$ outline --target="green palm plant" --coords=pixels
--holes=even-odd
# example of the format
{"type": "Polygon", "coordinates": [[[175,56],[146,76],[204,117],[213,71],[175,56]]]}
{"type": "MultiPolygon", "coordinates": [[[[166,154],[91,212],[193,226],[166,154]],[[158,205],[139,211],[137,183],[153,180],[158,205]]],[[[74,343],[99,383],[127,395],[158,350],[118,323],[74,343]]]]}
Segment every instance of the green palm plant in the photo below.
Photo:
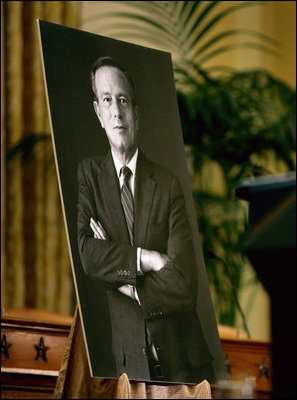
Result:
{"type": "MultiPolygon", "coordinates": [[[[119,39],[131,40],[140,39],[148,44],[165,51],[171,52],[173,57],[175,76],[178,87],[184,88],[191,83],[195,86],[197,82],[197,76],[204,77],[204,65],[210,60],[225,52],[230,51],[240,46],[259,50],[275,54],[276,41],[260,33],[246,29],[228,29],[218,33],[213,33],[213,29],[228,16],[242,9],[265,3],[258,1],[250,1],[236,2],[227,8],[221,9],[222,1],[128,1],[124,2],[114,1],[114,6],[124,6],[126,10],[100,13],[96,13],[87,18],[84,22],[98,21],[98,33],[109,35],[119,39]],[[225,44],[223,40],[241,35],[253,40],[238,43],[225,44]]],[[[219,66],[214,66],[211,71],[223,69],[219,66]]]]}
{"type": "MultiPolygon", "coordinates": [[[[191,150],[194,175],[200,183],[196,189],[193,185],[193,193],[209,279],[218,321],[232,326],[236,324],[237,292],[242,288],[250,285],[257,286],[257,279],[254,272],[245,280],[243,271],[249,264],[247,259],[240,249],[245,237],[248,221],[246,206],[234,196],[234,190],[240,179],[251,175],[269,173],[268,161],[272,156],[281,161],[289,171],[295,169],[294,157],[296,146],[296,93],[264,71],[250,71],[238,72],[220,65],[209,67],[207,63],[223,53],[242,47],[276,55],[277,42],[261,33],[245,29],[227,29],[218,32],[214,29],[228,16],[245,8],[258,6],[268,2],[236,2],[222,9],[220,1],[151,1],[145,2],[133,1],[119,2],[113,1],[114,6],[121,5],[121,10],[94,14],[86,22],[96,22],[98,28],[96,33],[108,35],[118,39],[144,42],[148,45],[172,53],[173,65],[184,140],[191,150]],[[224,190],[222,194],[208,185],[203,178],[205,166],[210,163],[217,163],[220,167],[224,190]],[[226,43],[227,40],[239,36],[247,38],[239,43],[226,43]]],[[[251,307],[252,296],[247,308],[251,307]]]]}

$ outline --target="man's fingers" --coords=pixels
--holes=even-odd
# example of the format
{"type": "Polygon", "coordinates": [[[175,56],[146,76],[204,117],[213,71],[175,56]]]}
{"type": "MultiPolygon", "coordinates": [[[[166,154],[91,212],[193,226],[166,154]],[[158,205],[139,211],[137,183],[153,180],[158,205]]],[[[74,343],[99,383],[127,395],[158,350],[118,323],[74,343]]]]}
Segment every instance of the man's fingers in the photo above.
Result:
{"type": "Polygon", "coordinates": [[[132,286],[128,284],[124,285],[123,285],[119,287],[118,286],[118,291],[119,291],[123,294],[133,299],[138,301],[135,296],[135,294],[132,286]]]}
{"type": "Polygon", "coordinates": [[[99,222],[98,220],[97,224],[92,217],[90,220],[90,226],[94,233],[94,237],[96,234],[96,238],[101,239],[107,240],[107,235],[102,226],[99,222]]]}
{"type": "Polygon", "coordinates": [[[97,238],[101,239],[105,239],[105,238],[103,233],[97,224],[93,221],[91,221],[90,224],[91,229],[93,230],[95,236],[96,234],[97,238]]]}
{"type": "Polygon", "coordinates": [[[94,234],[94,238],[99,239],[103,239],[96,231],[95,232],[91,225],[91,222],[90,225],[92,229],[94,234]]]}
{"type": "Polygon", "coordinates": [[[131,291],[128,284],[124,285],[123,285],[119,287],[118,286],[118,291],[122,292],[121,293],[126,295],[127,296],[131,297],[131,291]]]}
{"type": "Polygon", "coordinates": [[[94,226],[91,222],[90,225],[94,233],[94,236],[95,234],[98,238],[103,239],[104,239],[104,235],[103,234],[98,227],[94,226]]]}
{"type": "Polygon", "coordinates": [[[104,229],[99,221],[96,222],[93,220],[98,226],[103,233],[106,234],[104,229]]]}
{"type": "Polygon", "coordinates": [[[93,220],[91,218],[90,226],[94,233],[94,234],[99,235],[100,235],[100,231],[99,228],[93,220]]]}

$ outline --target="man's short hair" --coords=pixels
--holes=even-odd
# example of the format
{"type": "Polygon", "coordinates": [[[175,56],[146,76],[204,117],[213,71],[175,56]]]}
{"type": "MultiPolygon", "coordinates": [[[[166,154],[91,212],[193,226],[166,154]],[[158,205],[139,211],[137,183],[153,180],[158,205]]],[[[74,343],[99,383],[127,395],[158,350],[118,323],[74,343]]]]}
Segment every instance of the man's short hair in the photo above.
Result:
{"type": "Polygon", "coordinates": [[[135,106],[136,102],[135,97],[135,88],[134,83],[132,79],[127,72],[118,61],[113,58],[109,56],[99,57],[92,65],[91,68],[91,80],[92,88],[94,95],[94,100],[98,101],[97,93],[96,92],[95,79],[96,71],[103,67],[107,66],[114,67],[120,70],[125,76],[129,84],[130,89],[132,98],[132,102],[135,106]]]}

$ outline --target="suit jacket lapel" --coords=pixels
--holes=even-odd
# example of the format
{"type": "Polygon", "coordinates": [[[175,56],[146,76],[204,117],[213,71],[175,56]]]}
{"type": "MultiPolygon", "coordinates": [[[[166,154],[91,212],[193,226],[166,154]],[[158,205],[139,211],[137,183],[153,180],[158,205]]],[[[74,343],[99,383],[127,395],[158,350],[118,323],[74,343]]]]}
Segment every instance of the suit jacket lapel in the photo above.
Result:
{"type": "Polygon", "coordinates": [[[120,243],[130,243],[129,235],[123,210],[121,202],[120,193],[120,189],[112,157],[110,152],[106,157],[102,163],[102,167],[100,173],[99,179],[104,203],[108,211],[111,223],[110,235],[112,235],[111,239],[120,243]]]}
{"type": "Polygon", "coordinates": [[[150,165],[141,151],[139,150],[138,160],[137,161],[136,178],[135,193],[134,197],[135,229],[135,244],[143,248],[145,246],[147,230],[148,223],[152,206],[155,190],[155,183],[152,178],[153,174],[153,171],[150,165]]]}

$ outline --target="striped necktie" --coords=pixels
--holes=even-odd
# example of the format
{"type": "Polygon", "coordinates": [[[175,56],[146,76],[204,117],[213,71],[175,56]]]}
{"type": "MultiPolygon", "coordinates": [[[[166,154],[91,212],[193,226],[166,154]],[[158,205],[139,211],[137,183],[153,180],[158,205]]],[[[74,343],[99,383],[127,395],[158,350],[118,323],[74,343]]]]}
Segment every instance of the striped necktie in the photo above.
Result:
{"type": "MultiPolygon", "coordinates": [[[[121,191],[121,200],[124,211],[125,216],[128,230],[130,239],[131,245],[134,246],[134,209],[133,198],[132,193],[130,187],[129,180],[132,174],[131,170],[127,166],[123,166],[120,172],[123,176],[123,183],[121,191]]],[[[157,354],[154,346],[152,342],[150,333],[147,327],[145,321],[146,337],[147,345],[152,358],[156,361],[154,362],[159,362],[157,354]]],[[[135,287],[130,285],[132,293],[132,297],[136,300],[135,295],[135,287]]]]}
{"type": "Polygon", "coordinates": [[[127,225],[128,230],[130,239],[130,243],[134,246],[134,209],[133,198],[129,183],[129,179],[132,174],[131,170],[126,166],[121,167],[121,173],[123,176],[123,184],[121,190],[121,202],[123,207],[127,225]]]}

